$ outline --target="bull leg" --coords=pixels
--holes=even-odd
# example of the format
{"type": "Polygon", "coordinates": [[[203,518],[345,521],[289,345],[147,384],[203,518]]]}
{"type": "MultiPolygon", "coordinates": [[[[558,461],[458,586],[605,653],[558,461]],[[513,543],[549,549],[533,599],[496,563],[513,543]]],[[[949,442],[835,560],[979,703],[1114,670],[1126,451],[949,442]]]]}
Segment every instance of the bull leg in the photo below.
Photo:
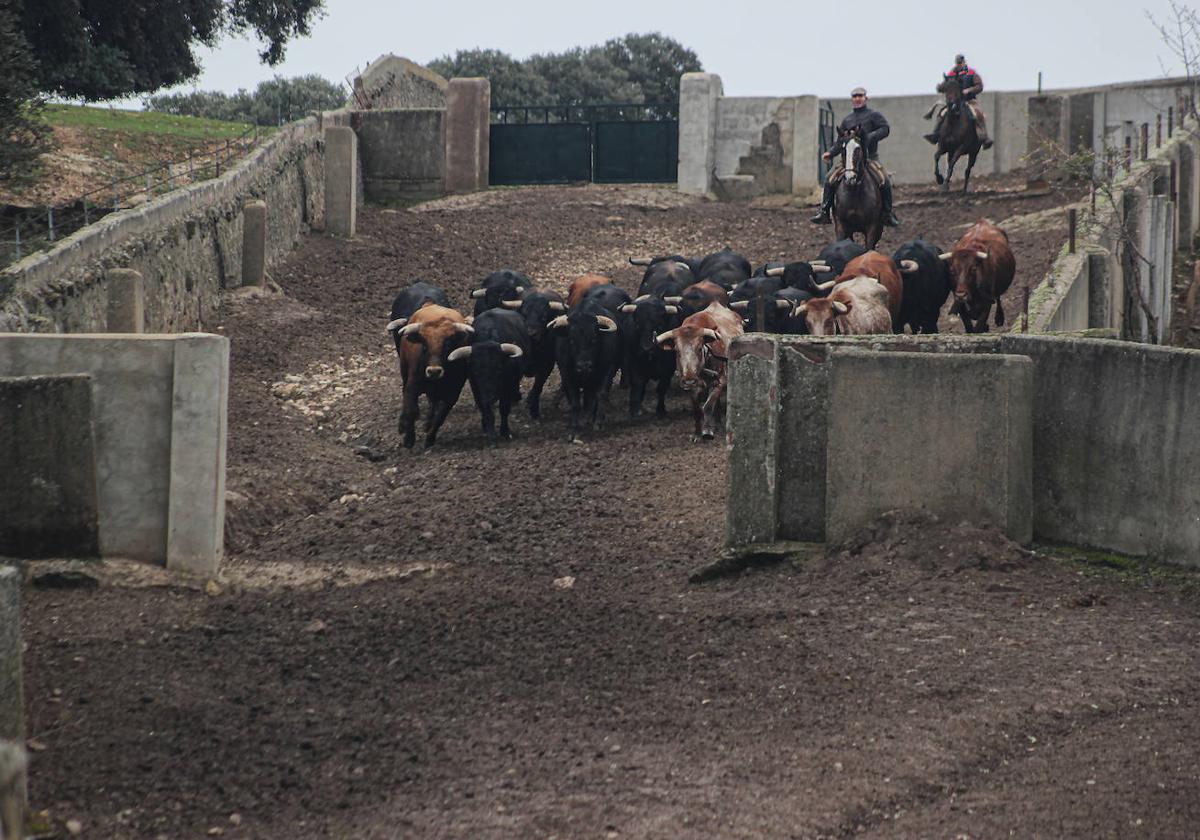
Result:
{"type": "Polygon", "coordinates": [[[874,250],[882,235],[883,229],[882,223],[873,223],[864,233],[865,244],[868,250],[874,250]]]}
{"type": "Polygon", "coordinates": [[[629,413],[631,418],[637,418],[643,414],[642,405],[648,380],[639,372],[635,372],[635,368],[631,365],[626,368],[630,371],[629,386],[629,413]]]}
{"type": "Polygon", "coordinates": [[[703,403],[702,394],[698,388],[690,392],[692,403],[694,426],[694,433],[692,437],[693,442],[701,440],[703,415],[703,403]]]}
{"type": "Polygon", "coordinates": [[[501,396],[499,403],[500,425],[500,436],[506,440],[511,440],[513,436],[509,424],[509,418],[512,406],[514,402],[520,403],[519,384],[515,383],[513,389],[501,396]]]}
{"type": "Polygon", "coordinates": [[[701,435],[704,440],[711,440],[715,435],[715,418],[719,410],[725,387],[725,383],[722,379],[713,388],[704,403],[704,428],[701,435]]]}
{"type": "Polygon", "coordinates": [[[404,392],[401,412],[398,429],[403,438],[403,446],[409,450],[415,445],[415,427],[419,412],[419,395],[415,389],[405,388],[404,392]]]}
{"type": "Polygon", "coordinates": [[[988,318],[991,308],[991,303],[985,305],[975,325],[975,333],[984,333],[989,331],[988,318]]]}
{"type": "Polygon", "coordinates": [[[665,399],[670,386],[671,380],[670,375],[660,379],[657,386],[657,394],[656,417],[663,418],[667,416],[667,410],[665,404],[665,399]]]}
{"type": "Polygon", "coordinates": [[[574,387],[568,387],[564,385],[560,393],[564,394],[569,404],[571,417],[570,422],[568,439],[574,441],[579,439],[579,431],[582,423],[583,403],[578,392],[578,389],[574,387]]]}
{"type": "MultiPolygon", "coordinates": [[[[607,397],[601,399],[597,396],[593,401],[590,413],[592,427],[595,431],[599,431],[603,430],[605,422],[605,407],[608,402],[607,397]]],[[[611,379],[609,379],[609,386],[611,386],[611,379]]]]}
{"type": "Polygon", "coordinates": [[[450,400],[441,400],[431,403],[429,416],[427,417],[424,447],[425,451],[429,450],[435,445],[438,432],[454,403],[450,400]]]}
{"type": "Polygon", "coordinates": [[[482,429],[490,445],[494,446],[497,442],[497,438],[494,406],[490,403],[484,402],[477,394],[475,399],[480,415],[482,429]]]}
{"type": "Polygon", "coordinates": [[[996,326],[1003,326],[1005,322],[1005,317],[1002,305],[1002,300],[997,297],[996,304],[996,313],[994,322],[996,326]]]}

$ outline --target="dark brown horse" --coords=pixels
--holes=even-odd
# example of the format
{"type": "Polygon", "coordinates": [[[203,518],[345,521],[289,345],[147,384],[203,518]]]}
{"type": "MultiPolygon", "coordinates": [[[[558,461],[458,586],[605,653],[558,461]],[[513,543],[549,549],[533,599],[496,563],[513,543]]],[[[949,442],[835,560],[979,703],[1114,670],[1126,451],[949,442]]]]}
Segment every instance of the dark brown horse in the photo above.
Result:
{"type": "Polygon", "coordinates": [[[955,166],[960,157],[967,155],[969,160],[963,178],[963,194],[967,191],[970,175],[982,145],[969,112],[969,104],[963,96],[959,79],[955,77],[945,77],[936,90],[945,94],[947,111],[942,126],[934,158],[936,182],[942,186],[943,191],[948,191],[955,166]],[[943,155],[948,155],[946,173],[944,178],[940,170],[940,160],[943,155]]]}
{"type": "Polygon", "coordinates": [[[840,139],[844,144],[842,159],[844,172],[838,183],[834,196],[833,217],[837,239],[852,239],[854,233],[861,233],[864,237],[866,249],[873,250],[881,237],[883,228],[882,199],[879,183],[868,161],[865,145],[857,127],[843,134],[840,139]]]}

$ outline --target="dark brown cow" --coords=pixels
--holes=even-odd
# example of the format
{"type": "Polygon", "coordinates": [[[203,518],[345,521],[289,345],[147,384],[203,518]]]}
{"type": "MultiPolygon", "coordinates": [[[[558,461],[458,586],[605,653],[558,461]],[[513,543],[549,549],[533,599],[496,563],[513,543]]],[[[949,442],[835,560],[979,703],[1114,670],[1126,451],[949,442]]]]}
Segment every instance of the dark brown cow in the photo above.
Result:
{"type": "Polygon", "coordinates": [[[952,251],[940,255],[942,260],[948,260],[953,283],[954,301],[949,312],[960,315],[966,333],[980,333],[988,331],[987,319],[992,305],[996,305],[995,326],[1002,326],[1005,320],[1001,299],[1002,294],[1010,287],[1015,274],[1015,260],[1005,232],[987,219],[981,219],[958,240],[952,251]]]}
{"type": "Polygon", "coordinates": [[[727,348],[730,341],[744,333],[741,317],[726,306],[713,302],[705,309],[685,319],[680,327],[659,335],[655,340],[659,345],[676,351],[676,363],[682,387],[691,393],[695,426],[695,439],[713,439],[715,432],[715,418],[720,408],[727,381],[727,348]]]}
{"type": "Polygon", "coordinates": [[[899,332],[902,326],[899,322],[903,296],[903,280],[898,266],[892,258],[872,250],[850,260],[836,280],[837,284],[862,276],[875,278],[888,291],[888,309],[893,321],[893,332],[899,332]]]}
{"type": "Polygon", "coordinates": [[[438,430],[461,393],[469,368],[462,362],[446,363],[452,351],[467,344],[473,329],[456,310],[434,304],[427,304],[412,314],[407,324],[396,331],[403,386],[403,399],[399,428],[405,448],[412,448],[415,441],[415,423],[419,413],[418,399],[424,393],[429,399],[429,410],[425,425],[425,450],[431,448],[435,443],[438,430]]]}
{"type": "Polygon", "coordinates": [[[612,283],[610,278],[596,274],[585,274],[571,281],[568,288],[567,297],[567,308],[575,308],[591,288],[612,283]]]}
{"type": "Polygon", "coordinates": [[[730,302],[728,292],[719,284],[705,280],[693,284],[684,289],[679,298],[663,298],[668,303],[680,306],[683,315],[688,316],[697,313],[708,307],[710,303],[716,302],[723,306],[728,307],[730,302]]]}

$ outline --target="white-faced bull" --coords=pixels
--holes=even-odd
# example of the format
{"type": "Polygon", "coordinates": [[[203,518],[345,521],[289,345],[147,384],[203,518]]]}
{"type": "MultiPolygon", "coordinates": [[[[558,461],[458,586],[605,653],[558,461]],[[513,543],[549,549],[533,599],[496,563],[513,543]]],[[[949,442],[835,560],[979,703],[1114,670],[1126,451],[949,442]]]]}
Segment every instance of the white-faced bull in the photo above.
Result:
{"type": "Polygon", "coordinates": [[[694,422],[694,439],[711,440],[715,434],[716,417],[723,409],[722,400],[726,385],[728,343],[743,333],[742,319],[729,308],[713,302],[708,308],[685,319],[679,327],[657,336],[656,341],[665,348],[676,350],[677,370],[682,386],[691,393],[694,422]]]}

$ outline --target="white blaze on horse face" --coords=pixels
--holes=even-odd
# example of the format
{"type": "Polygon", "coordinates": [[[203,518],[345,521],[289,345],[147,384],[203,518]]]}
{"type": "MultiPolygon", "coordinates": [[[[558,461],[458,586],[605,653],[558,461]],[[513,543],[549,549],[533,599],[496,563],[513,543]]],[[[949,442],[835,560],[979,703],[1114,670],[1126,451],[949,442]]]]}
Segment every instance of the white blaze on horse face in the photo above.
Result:
{"type": "Polygon", "coordinates": [[[856,138],[852,138],[848,139],[845,146],[843,163],[846,181],[852,184],[856,181],[857,175],[855,163],[855,155],[860,145],[856,138]]]}

